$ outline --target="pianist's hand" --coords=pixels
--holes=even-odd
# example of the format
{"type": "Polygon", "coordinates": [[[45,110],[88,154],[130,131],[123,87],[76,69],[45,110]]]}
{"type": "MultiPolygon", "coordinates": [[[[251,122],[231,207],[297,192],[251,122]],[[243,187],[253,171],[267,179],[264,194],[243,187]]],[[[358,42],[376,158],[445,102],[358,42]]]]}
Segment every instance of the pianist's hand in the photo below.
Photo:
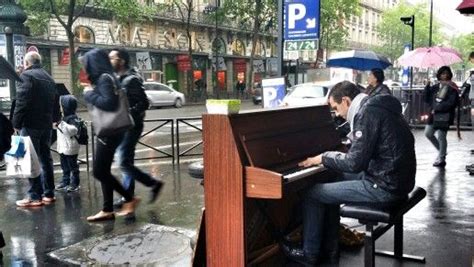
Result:
{"type": "Polygon", "coordinates": [[[322,163],[322,156],[320,155],[317,156],[308,158],[304,161],[300,162],[298,165],[300,166],[307,167],[315,165],[318,165],[322,163]]]}

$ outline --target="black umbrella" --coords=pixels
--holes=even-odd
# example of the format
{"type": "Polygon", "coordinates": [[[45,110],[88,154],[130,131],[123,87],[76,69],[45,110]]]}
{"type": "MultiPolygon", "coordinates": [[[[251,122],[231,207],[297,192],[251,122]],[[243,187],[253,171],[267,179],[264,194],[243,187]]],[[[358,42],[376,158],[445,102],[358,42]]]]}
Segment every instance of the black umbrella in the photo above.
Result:
{"type": "Polygon", "coordinates": [[[2,56],[0,56],[0,78],[3,79],[8,79],[20,81],[22,80],[20,78],[10,63],[2,56]]]}

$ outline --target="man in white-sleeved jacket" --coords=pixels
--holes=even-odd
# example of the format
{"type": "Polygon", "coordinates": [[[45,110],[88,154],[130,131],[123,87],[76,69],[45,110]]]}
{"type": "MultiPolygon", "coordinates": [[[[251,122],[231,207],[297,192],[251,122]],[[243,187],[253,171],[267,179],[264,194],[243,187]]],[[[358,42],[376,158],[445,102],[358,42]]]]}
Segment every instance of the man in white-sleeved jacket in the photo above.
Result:
{"type": "Polygon", "coordinates": [[[71,95],[65,95],[60,97],[60,104],[63,115],[63,118],[57,126],[57,149],[60,156],[61,166],[63,173],[62,181],[56,186],[56,190],[65,190],[68,192],[78,191],[80,180],[79,176],[78,155],[80,147],[76,136],[78,132],[77,124],[76,123],[78,118],[76,114],[77,105],[77,101],[75,97],[71,95]]]}

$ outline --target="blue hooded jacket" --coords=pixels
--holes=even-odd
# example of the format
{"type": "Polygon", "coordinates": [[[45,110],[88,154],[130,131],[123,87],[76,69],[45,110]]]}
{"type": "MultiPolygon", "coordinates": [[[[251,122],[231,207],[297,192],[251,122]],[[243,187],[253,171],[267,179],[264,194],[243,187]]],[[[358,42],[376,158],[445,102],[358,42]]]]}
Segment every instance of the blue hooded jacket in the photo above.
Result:
{"type": "Polygon", "coordinates": [[[63,121],[64,121],[69,124],[73,124],[75,119],[77,118],[76,112],[77,108],[77,102],[76,98],[72,95],[64,95],[60,97],[60,104],[62,108],[63,112],[63,121]]]}
{"type": "Polygon", "coordinates": [[[88,74],[89,79],[94,87],[94,90],[86,92],[84,96],[85,101],[105,111],[113,111],[117,109],[119,105],[119,99],[117,94],[114,91],[120,88],[120,84],[114,76],[113,71],[108,55],[105,50],[97,49],[93,49],[85,54],[83,58],[86,73],[88,74]]]}

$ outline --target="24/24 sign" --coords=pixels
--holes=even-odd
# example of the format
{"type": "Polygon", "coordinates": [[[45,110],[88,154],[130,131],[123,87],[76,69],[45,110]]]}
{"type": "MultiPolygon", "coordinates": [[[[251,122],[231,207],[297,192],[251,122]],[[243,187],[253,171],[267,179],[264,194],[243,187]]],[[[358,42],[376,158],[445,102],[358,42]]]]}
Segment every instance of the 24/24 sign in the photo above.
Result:
{"type": "Polygon", "coordinates": [[[320,0],[285,0],[284,12],[285,14],[285,19],[284,40],[289,40],[319,39],[320,17],[320,0]]]}
{"type": "Polygon", "coordinates": [[[298,51],[313,50],[317,50],[318,48],[318,43],[316,39],[311,39],[313,40],[305,40],[289,41],[285,41],[285,50],[288,51],[298,51]]]}

